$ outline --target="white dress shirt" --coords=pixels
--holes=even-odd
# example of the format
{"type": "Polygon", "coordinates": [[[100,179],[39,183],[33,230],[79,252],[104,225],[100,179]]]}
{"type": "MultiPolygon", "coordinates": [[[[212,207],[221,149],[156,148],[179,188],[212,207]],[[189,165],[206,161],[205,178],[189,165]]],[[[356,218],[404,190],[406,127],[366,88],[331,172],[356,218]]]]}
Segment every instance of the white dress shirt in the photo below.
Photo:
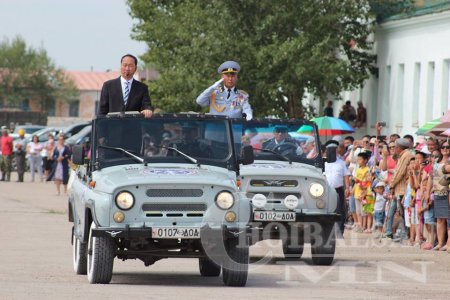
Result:
{"type": "Polygon", "coordinates": [[[331,163],[325,162],[325,172],[324,172],[328,183],[331,187],[336,188],[344,187],[344,177],[346,176],[350,176],[350,173],[345,163],[341,157],[337,157],[335,162],[331,163]]]}
{"type": "MultiPolygon", "coordinates": [[[[133,78],[132,78],[129,80],[128,81],[125,79],[121,76],[120,78],[121,82],[122,91],[123,97],[124,100],[125,98],[125,86],[127,82],[128,82],[129,93],[131,91],[132,81],[133,83],[133,78]]],[[[129,97],[129,94],[128,95],[129,97]]]]}

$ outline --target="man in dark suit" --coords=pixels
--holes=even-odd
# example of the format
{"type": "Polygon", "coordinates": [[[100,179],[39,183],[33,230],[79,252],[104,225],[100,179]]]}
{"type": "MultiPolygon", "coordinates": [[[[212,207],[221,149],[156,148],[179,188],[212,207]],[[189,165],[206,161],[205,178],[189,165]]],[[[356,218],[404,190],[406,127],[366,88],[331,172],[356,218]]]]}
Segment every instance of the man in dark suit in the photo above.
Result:
{"type": "Polygon", "coordinates": [[[137,69],[137,58],[130,54],[126,54],[121,59],[121,75],[119,78],[111,80],[105,82],[102,88],[100,99],[99,115],[105,115],[110,112],[137,111],[143,113],[146,118],[151,118],[153,111],[147,85],[134,79],[133,76],[137,69]]]}

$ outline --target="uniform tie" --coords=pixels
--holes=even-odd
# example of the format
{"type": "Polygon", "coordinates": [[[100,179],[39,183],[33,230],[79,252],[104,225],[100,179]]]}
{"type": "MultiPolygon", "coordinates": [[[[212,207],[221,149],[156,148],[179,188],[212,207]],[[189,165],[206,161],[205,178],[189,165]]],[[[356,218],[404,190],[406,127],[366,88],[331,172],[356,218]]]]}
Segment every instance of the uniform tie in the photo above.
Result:
{"type": "Polygon", "coordinates": [[[127,81],[125,82],[124,97],[124,103],[125,107],[127,105],[127,101],[129,96],[129,82],[127,81]]]}
{"type": "Polygon", "coordinates": [[[228,92],[227,99],[229,99],[231,94],[231,89],[228,89],[228,92]]]}

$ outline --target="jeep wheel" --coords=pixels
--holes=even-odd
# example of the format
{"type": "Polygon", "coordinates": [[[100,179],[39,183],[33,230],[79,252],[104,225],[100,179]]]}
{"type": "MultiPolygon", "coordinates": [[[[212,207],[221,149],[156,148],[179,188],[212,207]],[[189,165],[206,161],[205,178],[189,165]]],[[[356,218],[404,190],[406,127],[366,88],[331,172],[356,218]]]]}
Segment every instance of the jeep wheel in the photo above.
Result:
{"type": "Polygon", "coordinates": [[[311,246],[312,259],[314,265],[331,265],[333,261],[335,253],[336,241],[336,237],[335,232],[334,223],[329,225],[323,225],[323,228],[321,236],[322,241],[318,244],[313,238],[311,246]]]}
{"type": "Polygon", "coordinates": [[[220,266],[216,264],[211,260],[209,258],[205,257],[206,258],[199,258],[199,266],[200,274],[205,277],[216,277],[220,275],[221,271],[221,266],[220,266]]]}
{"type": "Polygon", "coordinates": [[[248,245],[239,245],[237,239],[230,239],[226,241],[226,246],[228,257],[224,258],[223,269],[223,281],[225,285],[230,286],[245,286],[247,281],[248,273],[249,253],[249,249],[248,245]]]}
{"type": "Polygon", "coordinates": [[[282,247],[285,258],[290,259],[300,259],[302,256],[304,248],[304,244],[302,241],[298,241],[298,245],[292,244],[292,243],[290,239],[283,239],[282,242],[282,247]]]}
{"type": "Polygon", "coordinates": [[[112,277],[113,265],[115,254],[115,242],[109,237],[92,237],[92,230],[97,227],[94,222],[91,225],[89,236],[87,263],[87,271],[88,279],[91,284],[95,284],[99,283],[106,284],[110,282],[112,277]]]}
{"type": "Polygon", "coordinates": [[[73,261],[73,265],[75,273],[85,275],[87,272],[87,244],[82,242],[75,236],[74,232],[74,228],[72,229],[73,261]]]}

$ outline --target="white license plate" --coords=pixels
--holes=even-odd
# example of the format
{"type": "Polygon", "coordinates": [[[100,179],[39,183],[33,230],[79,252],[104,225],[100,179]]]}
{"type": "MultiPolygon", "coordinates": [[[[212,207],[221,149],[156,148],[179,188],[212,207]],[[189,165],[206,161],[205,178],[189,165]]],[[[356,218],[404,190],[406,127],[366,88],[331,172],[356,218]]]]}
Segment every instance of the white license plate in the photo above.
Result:
{"type": "Polygon", "coordinates": [[[178,228],[172,227],[162,227],[160,228],[152,228],[152,238],[171,239],[185,239],[196,238],[194,239],[200,238],[200,228],[184,228],[176,227],[178,228]]]}
{"type": "Polygon", "coordinates": [[[296,220],[296,216],[295,212],[285,212],[265,211],[255,211],[254,214],[254,220],[259,221],[280,221],[285,222],[294,221],[296,220]]]}

